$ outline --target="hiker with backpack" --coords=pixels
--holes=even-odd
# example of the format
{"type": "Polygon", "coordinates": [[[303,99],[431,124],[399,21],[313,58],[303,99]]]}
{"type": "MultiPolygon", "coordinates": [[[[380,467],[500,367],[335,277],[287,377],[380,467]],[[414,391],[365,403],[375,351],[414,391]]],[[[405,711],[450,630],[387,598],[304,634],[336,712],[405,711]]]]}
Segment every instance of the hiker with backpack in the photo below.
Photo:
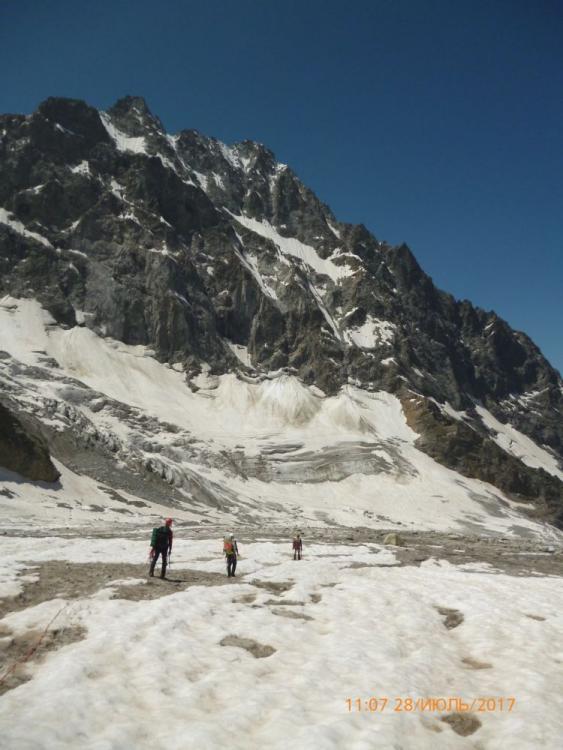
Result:
{"type": "Polygon", "coordinates": [[[173,533],[171,528],[173,521],[171,518],[166,518],[164,526],[158,527],[153,529],[151,539],[151,553],[150,551],[151,562],[149,576],[154,577],[154,572],[159,556],[161,557],[161,573],[160,578],[165,579],[167,564],[171,554],[173,539],[173,533]]]}
{"type": "Polygon", "coordinates": [[[292,547],[294,552],[294,560],[301,560],[302,548],[303,546],[300,532],[294,535],[292,547]]]}
{"type": "Polygon", "coordinates": [[[235,572],[237,564],[237,560],[239,553],[237,543],[232,533],[225,536],[223,547],[227,565],[227,573],[228,577],[235,577],[235,572]]]}

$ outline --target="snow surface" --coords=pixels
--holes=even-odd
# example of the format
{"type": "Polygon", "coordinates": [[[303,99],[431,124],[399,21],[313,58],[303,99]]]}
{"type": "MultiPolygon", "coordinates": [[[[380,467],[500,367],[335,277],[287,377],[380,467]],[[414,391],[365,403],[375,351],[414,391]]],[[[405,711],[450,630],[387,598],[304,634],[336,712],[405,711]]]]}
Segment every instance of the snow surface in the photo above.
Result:
{"type": "Polygon", "coordinates": [[[493,439],[503,450],[518,458],[525,464],[533,468],[542,468],[549,473],[563,480],[563,472],[559,467],[558,462],[554,456],[509,424],[503,424],[492,415],[488,410],[481,406],[476,406],[476,410],[486,427],[491,431],[493,439]]]}
{"type": "Polygon", "coordinates": [[[201,187],[204,191],[207,191],[208,185],[208,178],[205,174],[201,173],[196,170],[192,168],[192,172],[195,176],[199,183],[201,187]]]}
{"type": "Polygon", "coordinates": [[[89,175],[91,174],[89,165],[88,161],[83,160],[78,164],[70,168],[71,172],[78,174],[89,175]]]}
{"type": "Polygon", "coordinates": [[[233,353],[238,358],[241,363],[248,367],[252,367],[251,357],[247,346],[240,345],[227,341],[228,346],[233,353]]]}
{"type": "Polygon", "coordinates": [[[348,342],[355,345],[360,348],[372,349],[380,345],[390,343],[393,339],[396,328],[396,326],[388,321],[382,320],[374,317],[370,314],[368,314],[364,323],[360,326],[346,330],[344,336],[348,342]]]}
{"type": "Polygon", "coordinates": [[[449,402],[441,403],[431,397],[428,399],[433,402],[443,413],[449,416],[457,421],[463,421],[469,419],[468,415],[465,411],[461,411],[455,410],[449,402]]]}
{"type": "Polygon", "coordinates": [[[235,246],[234,251],[237,256],[252,275],[266,296],[270,297],[272,299],[277,300],[277,296],[276,292],[265,280],[258,267],[258,260],[253,254],[244,249],[244,246],[241,239],[237,236],[241,245],[241,249],[235,246]]]}
{"type": "Polygon", "coordinates": [[[108,114],[104,112],[100,112],[100,118],[106,130],[114,142],[118,150],[127,152],[148,154],[146,146],[146,140],[143,136],[139,137],[132,137],[128,136],[113,125],[108,114]]]}
{"type": "Polygon", "coordinates": [[[441,407],[447,415],[459,421],[463,421],[463,420],[468,418],[465,411],[459,411],[454,409],[449,402],[445,402],[441,407]]]}
{"type": "MultiPolygon", "coordinates": [[[[123,490],[116,491],[100,482],[72,471],[58,461],[52,460],[61,474],[60,481],[54,484],[25,481],[19,475],[0,468],[0,485],[4,492],[0,500],[0,529],[27,528],[60,528],[64,527],[99,528],[118,525],[123,526],[156,521],[169,514],[169,509],[159,504],[139,498],[123,490]]],[[[178,520],[192,521],[200,519],[197,513],[182,509],[176,509],[175,514],[178,520]]]]}
{"type": "MultiPolygon", "coordinates": [[[[0,348],[25,364],[43,368],[46,354],[59,364],[41,384],[41,395],[30,389],[28,399],[35,405],[38,398],[53,399],[65,410],[66,377],[72,377],[103,395],[185,430],[208,456],[234,450],[251,462],[265,451],[275,470],[275,482],[230,472],[213,461],[203,464],[177,452],[174,460],[159,456],[163,472],[172,479],[179,471],[214,493],[228,487],[230,512],[251,512],[260,519],[274,516],[282,524],[298,517],[318,524],[367,525],[380,528],[403,525],[412,528],[532,535],[550,539],[557,532],[520,514],[520,507],[490,485],[463,477],[439,464],[414,446],[417,435],[408,427],[399,399],[385,392],[369,393],[351,384],[330,398],[288,374],[278,373],[248,381],[232,373],[217,377],[203,372],[196,380],[197,394],[188,389],[183,373],[159,363],[143,346],[127,346],[82,327],[62,330],[35,300],[0,299],[0,348]],[[352,467],[341,475],[337,472],[340,465],[352,467]],[[327,450],[325,466],[318,459],[327,450]],[[366,456],[366,441],[373,446],[366,456]]],[[[79,408],[98,430],[127,454],[142,457],[143,432],[106,409],[93,411],[85,406],[79,408]]],[[[51,490],[39,487],[31,499],[4,503],[9,526],[27,519],[36,512],[46,519],[57,504],[51,490]],[[48,510],[38,511],[41,502],[48,510]]],[[[64,518],[72,526],[84,521],[85,511],[71,491],[62,501],[70,506],[68,514],[63,506],[52,515],[54,527],[64,518]]],[[[166,446],[167,432],[152,439],[166,446]]],[[[135,514],[152,514],[151,508],[135,510],[135,514]]],[[[100,523],[113,517],[98,514],[100,523]]],[[[107,504],[103,496],[93,504],[107,504]]],[[[14,492],[13,483],[4,485],[14,492]]],[[[144,455],[153,462],[153,453],[144,455]]]]}
{"type": "Polygon", "coordinates": [[[38,194],[44,189],[45,185],[45,183],[41,183],[43,184],[38,184],[32,187],[23,190],[20,192],[29,192],[33,194],[38,194]]]}
{"type": "Polygon", "coordinates": [[[330,222],[327,219],[327,224],[335,236],[339,239],[341,238],[341,234],[339,230],[330,222]]]}
{"type": "Polygon", "coordinates": [[[3,208],[0,208],[0,222],[11,228],[12,230],[25,237],[35,240],[48,247],[52,247],[51,243],[43,236],[29,230],[18,220],[14,218],[12,214],[3,208]]]}
{"type": "Polygon", "coordinates": [[[240,160],[234,148],[227,145],[221,141],[217,141],[218,146],[223,156],[234,168],[239,169],[241,166],[240,160]]]}
{"type": "Polygon", "coordinates": [[[337,265],[330,260],[321,258],[313,247],[305,244],[295,238],[290,238],[280,235],[274,227],[266,220],[259,221],[242,215],[236,215],[229,212],[237,222],[254,233],[272,241],[284,255],[296,258],[307,265],[318,273],[328,276],[335,282],[344,277],[352,275],[356,272],[347,265],[337,265]]]}
{"type": "MultiPolygon", "coordinates": [[[[256,748],[315,750],[412,748],[418,750],[559,750],[562,740],[563,596],[559,578],[518,578],[428,559],[418,567],[397,567],[393,552],[378,545],[308,545],[305,534],[304,560],[293,562],[289,543],[258,542],[242,545],[237,579],[214,587],[195,586],[162,598],[138,602],[111,598],[118,581],[90,596],[68,601],[60,597],[7,616],[2,623],[19,633],[42,628],[59,612],[51,628],[86,627],[86,638],[51,652],[29,667],[32,679],[1,696],[0,711],[3,745],[11,750],[154,750],[214,750],[226,744],[234,750],[256,748]],[[513,711],[474,712],[482,726],[470,737],[460,737],[438,718],[449,710],[396,712],[397,699],[456,698],[468,703],[480,697],[515,698],[513,711]],[[228,635],[250,639],[276,650],[267,658],[255,658],[241,647],[219,645],[228,635]],[[384,712],[349,712],[347,699],[389,698],[384,712]],[[437,606],[460,610],[465,620],[453,630],[446,630],[437,606]],[[252,585],[252,581],[293,583],[292,588],[279,596],[252,585]],[[473,659],[491,665],[481,669],[470,669],[463,659],[473,659]],[[313,619],[287,619],[288,612],[313,619]],[[249,594],[257,597],[251,603],[240,600],[249,594]]],[[[147,542],[109,539],[6,538],[0,550],[1,568],[15,572],[49,559],[77,562],[144,563],[147,542]]],[[[177,531],[171,577],[181,577],[182,568],[224,573],[220,539],[183,540],[177,531]]],[[[0,595],[13,591],[8,581],[0,583],[0,595]]],[[[145,585],[137,577],[130,585],[145,585]]]]}
{"type": "MultiPolygon", "coordinates": [[[[103,583],[95,593],[68,600],[60,593],[40,604],[7,614],[1,624],[22,637],[30,630],[85,628],[84,639],[51,651],[27,665],[30,679],[0,699],[0,737],[9,750],[192,750],[214,750],[227,742],[233,750],[268,747],[325,750],[387,748],[438,750],[560,749],[562,738],[563,595],[558,577],[506,577],[483,563],[456,566],[430,558],[416,567],[401,567],[392,550],[376,544],[307,544],[307,528],[329,526],[453,530],[512,536],[523,534],[562,544],[558,531],[523,517],[518,506],[488,484],[458,476],[415,448],[416,433],[408,426],[399,400],[385,392],[369,393],[351,384],[332,397],[281,372],[243,380],[232,374],[214,377],[207,366],[195,380],[196,394],[187,387],[182,369],[157,363],[147,348],[127,346],[80,326],[63,331],[35,300],[0,299],[0,350],[46,374],[36,382],[22,369],[18,377],[23,402],[50,399],[64,407],[70,377],[109,397],[188,431],[213,455],[238,448],[248,458],[280,458],[279,482],[248,478],[186,455],[176,464],[204,488],[229,488],[229,510],[188,502],[172,509],[82,476],[58,462],[59,483],[29,482],[4,470],[0,475],[0,597],[18,596],[26,583],[37,580],[40,562],[146,564],[148,540],[136,535],[171,513],[178,523],[169,578],[181,580],[186,568],[224,576],[221,539],[209,537],[211,525],[237,530],[237,509],[261,522],[263,541],[241,542],[237,578],[216,586],[196,585],[161,598],[134,601],[113,597],[120,586],[139,588],[148,584],[139,575],[103,583]],[[482,697],[515,698],[513,711],[476,713],[482,725],[471,737],[460,737],[438,719],[456,708],[396,713],[397,699],[458,698],[467,703],[482,697]],[[357,461],[357,470],[339,481],[318,480],[314,464],[307,481],[282,481],[317,457],[326,455],[326,462],[357,461]],[[305,558],[293,562],[289,545],[266,539],[273,524],[302,528],[305,535],[305,558]],[[389,698],[384,713],[350,712],[347,699],[389,698]],[[259,660],[240,646],[220,644],[225,637],[249,639],[276,650],[259,660]],[[438,606],[459,610],[465,618],[455,630],[446,630],[438,606]],[[382,464],[378,474],[364,472],[365,449],[382,464]],[[252,583],[291,583],[291,589],[278,595],[252,583]],[[203,538],[183,539],[182,524],[194,524],[203,538]],[[61,527],[83,530],[77,539],[57,536],[61,527]],[[486,668],[471,670],[465,660],[484,662],[486,668]],[[107,530],[120,528],[121,538],[106,538],[107,530]],[[17,536],[24,529],[52,536],[17,536]],[[54,357],[60,368],[45,366],[45,356],[54,357]]],[[[110,411],[80,407],[101,434],[114,436],[124,452],[150,439],[166,447],[167,433],[151,436],[110,411]]],[[[227,342],[243,361],[247,349],[227,342]]]]}

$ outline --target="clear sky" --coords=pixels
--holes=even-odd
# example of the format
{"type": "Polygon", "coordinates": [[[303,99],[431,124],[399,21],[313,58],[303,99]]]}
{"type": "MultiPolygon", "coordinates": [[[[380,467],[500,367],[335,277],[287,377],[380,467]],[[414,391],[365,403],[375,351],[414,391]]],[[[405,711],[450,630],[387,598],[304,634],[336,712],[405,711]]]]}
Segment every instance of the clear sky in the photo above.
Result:
{"type": "Polygon", "coordinates": [[[563,4],[561,0],[143,0],[86,2],[78,0],[0,0],[0,111],[29,113],[48,95],[76,96],[104,109],[125,94],[142,95],[170,132],[191,127],[229,142],[250,138],[265,143],[308,184],[342,221],[363,222],[379,238],[396,244],[405,240],[438,286],[502,316],[514,327],[529,334],[556,368],[563,372],[563,4]]]}

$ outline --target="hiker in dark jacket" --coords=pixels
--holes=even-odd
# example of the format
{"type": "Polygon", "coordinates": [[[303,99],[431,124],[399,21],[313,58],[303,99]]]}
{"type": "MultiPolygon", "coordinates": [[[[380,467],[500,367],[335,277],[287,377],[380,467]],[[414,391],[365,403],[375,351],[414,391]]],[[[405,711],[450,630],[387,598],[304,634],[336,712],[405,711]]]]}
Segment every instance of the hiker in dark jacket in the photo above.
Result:
{"type": "Polygon", "coordinates": [[[294,553],[294,560],[301,560],[302,549],[303,545],[302,542],[301,535],[302,534],[298,533],[294,536],[292,545],[294,553]]]}
{"type": "Polygon", "coordinates": [[[160,555],[162,559],[160,579],[164,579],[166,574],[167,562],[171,553],[173,541],[173,532],[171,528],[173,521],[170,517],[165,521],[165,525],[154,529],[151,540],[151,562],[149,575],[153,577],[158,558],[160,555]]]}
{"type": "Polygon", "coordinates": [[[237,564],[238,553],[238,546],[233,534],[228,534],[224,540],[224,552],[226,559],[228,577],[235,577],[235,572],[237,564]]]}

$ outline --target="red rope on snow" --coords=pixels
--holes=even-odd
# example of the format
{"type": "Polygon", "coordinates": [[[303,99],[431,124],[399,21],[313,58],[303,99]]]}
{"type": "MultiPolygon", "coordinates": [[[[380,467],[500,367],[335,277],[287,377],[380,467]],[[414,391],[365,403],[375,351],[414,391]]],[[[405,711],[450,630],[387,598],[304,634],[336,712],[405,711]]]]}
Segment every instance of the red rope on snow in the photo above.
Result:
{"type": "Polygon", "coordinates": [[[16,668],[20,664],[26,663],[37,650],[41,644],[49,628],[55,620],[61,613],[65,609],[70,605],[68,601],[51,619],[47,624],[37,640],[23,657],[15,661],[0,678],[0,685],[2,685],[8,677],[16,668]]]}

